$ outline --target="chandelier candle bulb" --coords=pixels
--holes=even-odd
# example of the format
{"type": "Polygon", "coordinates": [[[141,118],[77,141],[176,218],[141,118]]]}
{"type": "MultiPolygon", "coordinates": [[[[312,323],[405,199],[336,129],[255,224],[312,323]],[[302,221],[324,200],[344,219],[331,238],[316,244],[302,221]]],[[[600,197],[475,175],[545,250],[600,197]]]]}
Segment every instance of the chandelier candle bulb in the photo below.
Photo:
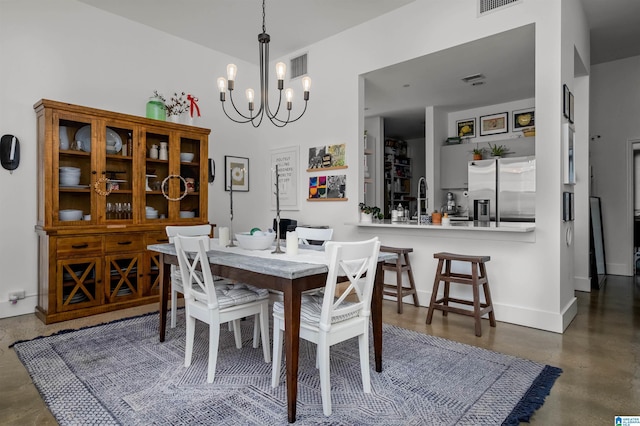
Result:
{"type": "Polygon", "coordinates": [[[290,256],[294,256],[298,254],[298,239],[297,232],[295,231],[288,231],[286,234],[286,254],[290,256]]]}

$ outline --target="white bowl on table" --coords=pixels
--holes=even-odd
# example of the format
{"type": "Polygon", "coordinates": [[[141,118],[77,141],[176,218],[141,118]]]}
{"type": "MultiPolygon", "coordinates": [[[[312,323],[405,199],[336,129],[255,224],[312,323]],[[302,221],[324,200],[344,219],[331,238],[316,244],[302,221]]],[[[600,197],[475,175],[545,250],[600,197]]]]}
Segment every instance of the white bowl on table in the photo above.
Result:
{"type": "Polygon", "coordinates": [[[62,221],[72,221],[81,220],[83,217],[83,212],[82,210],[70,209],[62,209],[64,210],[59,210],[59,220],[62,221]]]}
{"type": "Polygon", "coordinates": [[[180,153],[180,161],[183,162],[190,162],[194,160],[195,154],[193,153],[180,153]]]}
{"type": "Polygon", "coordinates": [[[267,233],[263,235],[251,235],[248,231],[243,233],[236,233],[235,236],[241,248],[249,250],[261,250],[270,249],[272,244],[275,239],[275,232],[267,233]]]}

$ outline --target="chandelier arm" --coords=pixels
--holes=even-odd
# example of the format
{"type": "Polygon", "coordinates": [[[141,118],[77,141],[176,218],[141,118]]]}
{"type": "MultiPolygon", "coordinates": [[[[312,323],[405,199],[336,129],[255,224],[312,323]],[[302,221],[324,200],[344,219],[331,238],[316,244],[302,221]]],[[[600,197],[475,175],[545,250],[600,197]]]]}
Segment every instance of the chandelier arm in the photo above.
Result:
{"type": "Polygon", "coordinates": [[[223,102],[221,102],[223,111],[228,118],[234,122],[242,124],[244,124],[252,121],[252,119],[246,117],[241,114],[240,115],[246,119],[244,120],[239,120],[235,119],[228,114],[225,108],[225,103],[223,102]]]}
{"type": "MultiPolygon", "coordinates": [[[[305,106],[303,110],[298,117],[292,120],[289,119],[288,118],[286,123],[292,123],[297,121],[305,114],[307,107],[308,101],[305,101],[305,106]]],[[[279,120],[277,121],[281,121],[283,120],[279,120]]],[[[290,116],[290,113],[289,114],[290,116]]]]}
{"type": "MultiPolygon", "coordinates": [[[[236,106],[234,101],[233,98],[233,91],[229,91],[229,95],[230,101],[233,107],[237,114],[247,121],[244,122],[247,122],[252,120],[256,117],[251,115],[247,116],[240,112],[236,106]]],[[[224,102],[223,105],[224,107],[224,102]]]]}

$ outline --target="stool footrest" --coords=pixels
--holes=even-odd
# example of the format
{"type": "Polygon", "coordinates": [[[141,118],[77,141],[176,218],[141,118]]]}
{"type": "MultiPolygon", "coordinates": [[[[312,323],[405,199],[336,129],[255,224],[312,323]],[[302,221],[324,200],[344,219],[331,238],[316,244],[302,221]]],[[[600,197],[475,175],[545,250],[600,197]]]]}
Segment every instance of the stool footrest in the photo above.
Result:
{"type": "MultiPolygon", "coordinates": [[[[441,275],[438,277],[440,281],[452,283],[456,283],[463,284],[472,285],[474,284],[472,275],[456,273],[451,273],[447,276],[445,275],[441,275]]],[[[478,285],[481,285],[487,283],[487,278],[479,276],[477,281],[478,285]]]]}
{"type": "MultiPolygon", "coordinates": [[[[470,306],[473,306],[473,301],[465,300],[454,298],[445,299],[441,298],[434,303],[433,309],[456,313],[471,316],[475,316],[475,311],[442,304],[445,302],[462,304],[470,306]]],[[[485,303],[480,303],[481,310],[479,312],[480,316],[481,316],[493,311],[493,307],[485,303]]]]}

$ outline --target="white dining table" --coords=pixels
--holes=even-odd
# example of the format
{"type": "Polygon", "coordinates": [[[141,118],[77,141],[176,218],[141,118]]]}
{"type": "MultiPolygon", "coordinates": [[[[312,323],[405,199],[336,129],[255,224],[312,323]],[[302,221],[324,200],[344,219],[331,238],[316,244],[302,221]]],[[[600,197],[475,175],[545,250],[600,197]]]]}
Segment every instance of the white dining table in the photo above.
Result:
{"type": "MultiPolygon", "coordinates": [[[[285,349],[288,422],[295,422],[296,414],[301,295],[304,291],[324,287],[328,270],[328,261],[322,248],[318,246],[299,246],[298,255],[272,254],[273,248],[266,250],[246,250],[239,247],[221,247],[216,239],[211,239],[208,254],[211,270],[214,275],[230,279],[283,293],[285,320],[285,349]]],[[[160,271],[159,334],[160,342],[165,341],[167,314],[167,305],[170,286],[170,266],[178,264],[175,248],[173,244],[152,244],[146,249],[159,253],[160,271]]],[[[383,279],[382,263],[387,260],[395,260],[395,254],[381,252],[379,256],[373,295],[371,305],[373,334],[375,371],[382,372],[382,313],[383,279]]]]}

